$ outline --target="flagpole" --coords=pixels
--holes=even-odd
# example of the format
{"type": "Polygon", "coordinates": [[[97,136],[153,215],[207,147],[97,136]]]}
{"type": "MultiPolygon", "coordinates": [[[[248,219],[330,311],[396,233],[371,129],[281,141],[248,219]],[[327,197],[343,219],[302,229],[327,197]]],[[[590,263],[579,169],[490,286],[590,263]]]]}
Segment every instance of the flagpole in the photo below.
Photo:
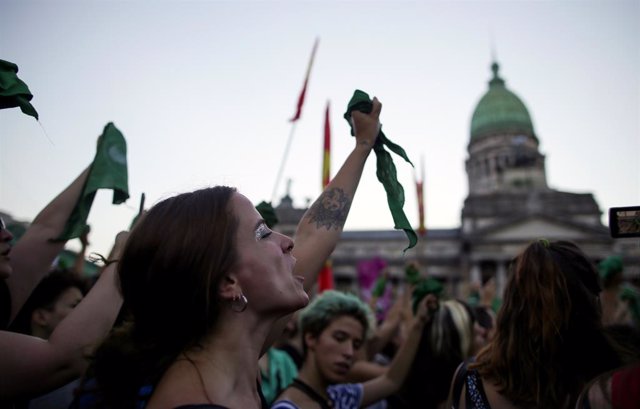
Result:
{"type": "Polygon", "coordinates": [[[277,192],[282,176],[285,166],[295,130],[296,129],[297,121],[292,123],[292,124],[287,142],[282,160],[281,161],[275,184],[273,189],[271,203],[274,204],[275,202],[277,192]]]}
{"type": "Polygon", "coordinates": [[[272,193],[272,198],[271,203],[275,202],[277,192],[288,157],[288,155],[296,127],[296,123],[300,118],[303,104],[304,104],[305,97],[311,71],[316,52],[318,47],[319,39],[316,37],[313,47],[303,83],[303,87],[299,95],[295,115],[290,120],[292,124],[282,160],[281,161],[280,166],[272,193]]]}

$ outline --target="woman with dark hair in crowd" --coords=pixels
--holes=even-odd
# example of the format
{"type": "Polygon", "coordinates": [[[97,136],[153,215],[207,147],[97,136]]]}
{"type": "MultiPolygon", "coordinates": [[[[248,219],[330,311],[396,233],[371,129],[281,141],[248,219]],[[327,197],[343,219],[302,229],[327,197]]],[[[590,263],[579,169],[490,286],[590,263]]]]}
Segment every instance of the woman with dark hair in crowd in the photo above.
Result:
{"type": "Polygon", "coordinates": [[[450,382],[457,367],[474,352],[475,338],[475,320],[472,309],[464,302],[454,299],[450,299],[440,303],[439,309],[435,312],[432,321],[425,326],[419,348],[408,376],[400,392],[390,400],[391,407],[395,409],[415,408],[428,409],[444,408],[447,400],[450,382]]]}
{"type": "Polygon", "coordinates": [[[335,177],[301,219],[296,234],[296,244],[288,237],[270,230],[250,200],[232,188],[220,186],[178,195],[156,204],[132,232],[119,263],[119,275],[125,306],[130,313],[126,322],[113,333],[96,353],[92,380],[87,383],[77,405],[82,408],[94,407],[131,408],[220,407],[259,408],[265,404],[258,387],[259,358],[280,334],[289,314],[309,303],[307,293],[340,236],[363,169],[379,131],[380,102],[374,98],[372,112],[368,114],[357,112],[352,113],[356,145],[335,177]]]}
{"type": "Polygon", "coordinates": [[[620,359],[602,329],[599,299],[600,288],[597,271],[593,264],[575,244],[564,241],[552,242],[542,239],[530,244],[516,257],[511,266],[511,274],[505,290],[503,305],[498,314],[495,337],[479,354],[474,362],[460,366],[452,383],[451,397],[454,408],[573,408],[580,391],[591,378],[620,365],[620,359]]]}

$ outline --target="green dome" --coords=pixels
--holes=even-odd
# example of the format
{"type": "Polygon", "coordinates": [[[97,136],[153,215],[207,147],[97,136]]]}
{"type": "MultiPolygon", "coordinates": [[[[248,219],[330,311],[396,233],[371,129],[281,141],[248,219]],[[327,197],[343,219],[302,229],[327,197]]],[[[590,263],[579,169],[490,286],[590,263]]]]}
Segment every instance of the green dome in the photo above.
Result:
{"type": "Polygon", "coordinates": [[[485,95],[479,101],[473,114],[471,122],[471,139],[473,140],[488,134],[501,133],[523,133],[528,135],[535,136],[531,119],[527,109],[521,99],[506,88],[504,80],[498,75],[499,66],[495,61],[492,65],[493,77],[489,82],[489,89],[485,95]]]}

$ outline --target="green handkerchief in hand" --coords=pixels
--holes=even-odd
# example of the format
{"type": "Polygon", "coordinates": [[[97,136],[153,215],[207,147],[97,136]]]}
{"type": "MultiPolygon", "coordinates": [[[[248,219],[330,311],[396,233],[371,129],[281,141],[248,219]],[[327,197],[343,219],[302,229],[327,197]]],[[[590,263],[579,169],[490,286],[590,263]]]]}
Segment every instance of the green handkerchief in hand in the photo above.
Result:
{"type": "Polygon", "coordinates": [[[276,214],[274,209],[270,202],[262,201],[255,207],[260,214],[269,228],[273,228],[279,221],[276,214]]]}
{"type": "Polygon", "coordinates": [[[439,299],[444,289],[444,287],[441,282],[434,278],[430,277],[419,282],[414,289],[412,294],[413,302],[412,308],[415,315],[419,304],[422,299],[428,294],[434,294],[439,299]]]}
{"type": "Polygon", "coordinates": [[[409,284],[413,285],[417,284],[420,280],[420,275],[419,270],[416,265],[411,264],[405,267],[405,274],[406,280],[409,284]]]}
{"type": "MultiPolygon", "coordinates": [[[[413,166],[412,162],[408,158],[403,148],[389,140],[384,133],[380,130],[373,148],[377,158],[377,169],[376,174],[378,179],[383,185],[387,195],[387,200],[394,222],[394,228],[403,230],[409,239],[409,244],[405,251],[415,246],[418,239],[417,235],[411,226],[403,210],[404,200],[404,190],[401,184],[398,182],[396,168],[390,153],[385,150],[385,145],[390,150],[400,156],[413,166]]],[[[372,112],[372,102],[368,94],[360,90],[356,90],[348,105],[347,110],[344,115],[351,128],[351,135],[355,135],[351,119],[351,113],[356,110],[361,112],[368,113],[372,112]]]]}
{"type": "Polygon", "coordinates": [[[387,277],[383,275],[377,278],[375,283],[374,284],[372,292],[372,296],[377,298],[381,297],[384,293],[386,288],[387,281],[387,277]]]}
{"type": "Polygon", "coordinates": [[[111,122],[105,126],[103,133],[98,140],[97,151],[84,187],[79,199],[70,216],[63,232],[55,241],[65,241],[80,236],[85,228],[86,223],[97,189],[113,189],[113,204],[119,204],[129,199],[128,186],[128,175],[126,155],[126,143],[122,134],[111,122]]]}
{"type": "Polygon", "coordinates": [[[38,113],[29,101],[34,98],[26,84],[17,77],[18,68],[16,64],[4,60],[0,60],[0,109],[18,107],[26,114],[38,119],[38,113]]]}

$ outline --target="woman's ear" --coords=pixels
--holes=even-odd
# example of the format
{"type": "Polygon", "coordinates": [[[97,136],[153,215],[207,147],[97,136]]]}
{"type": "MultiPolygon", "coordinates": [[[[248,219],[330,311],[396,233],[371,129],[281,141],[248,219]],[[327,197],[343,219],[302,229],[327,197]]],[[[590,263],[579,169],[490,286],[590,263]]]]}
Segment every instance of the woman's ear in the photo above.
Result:
{"type": "Polygon", "coordinates": [[[43,308],[37,308],[32,312],[31,317],[31,323],[32,325],[36,325],[43,328],[48,326],[49,316],[49,314],[47,310],[43,308]]]}
{"type": "Polygon", "coordinates": [[[231,300],[236,298],[243,293],[236,276],[232,273],[229,273],[224,276],[219,285],[219,294],[222,299],[231,300]]]}
{"type": "Polygon", "coordinates": [[[306,346],[308,351],[315,351],[315,349],[317,341],[317,337],[312,334],[312,333],[308,332],[304,334],[303,341],[304,342],[306,346]]]}

